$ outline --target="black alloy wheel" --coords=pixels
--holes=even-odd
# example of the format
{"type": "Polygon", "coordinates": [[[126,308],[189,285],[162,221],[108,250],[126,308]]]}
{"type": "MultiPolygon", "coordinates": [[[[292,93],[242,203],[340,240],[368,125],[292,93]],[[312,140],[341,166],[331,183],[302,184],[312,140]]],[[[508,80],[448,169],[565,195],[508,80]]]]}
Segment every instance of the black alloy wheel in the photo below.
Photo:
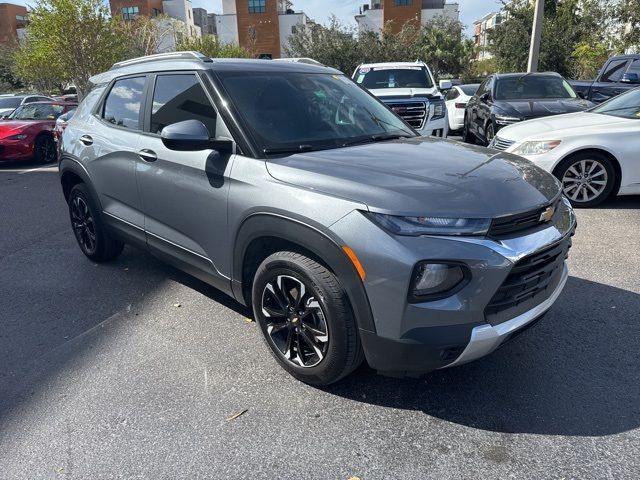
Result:
{"type": "Polygon", "coordinates": [[[42,135],[36,139],[34,146],[34,158],[37,163],[47,164],[53,162],[57,160],[57,153],[56,144],[53,138],[48,135],[42,135]]]}

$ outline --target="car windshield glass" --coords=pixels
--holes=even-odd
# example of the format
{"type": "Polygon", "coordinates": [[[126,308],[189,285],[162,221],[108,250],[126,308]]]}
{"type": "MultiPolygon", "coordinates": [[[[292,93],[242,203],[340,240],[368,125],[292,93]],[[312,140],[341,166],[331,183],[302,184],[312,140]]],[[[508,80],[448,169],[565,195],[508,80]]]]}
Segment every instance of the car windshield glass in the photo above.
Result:
{"type": "Polygon", "coordinates": [[[472,96],[476,93],[479,87],[479,84],[470,84],[468,85],[463,85],[459,87],[464,93],[465,95],[472,96]]]}
{"type": "Polygon", "coordinates": [[[23,98],[17,97],[1,98],[0,96],[0,109],[17,108],[20,104],[23,98]]]}
{"type": "Polygon", "coordinates": [[[414,88],[431,88],[434,86],[431,77],[428,72],[424,67],[416,66],[401,67],[403,68],[390,67],[360,68],[357,73],[355,79],[358,84],[368,89],[414,88]]]}
{"type": "Polygon", "coordinates": [[[538,99],[570,99],[577,98],[577,95],[571,86],[563,78],[554,76],[536,76],[525,75],[518,77],[514,77],[500,78],[497,82],[495,93],[495,100],[538,99]]]}
{"type": "Polygon", "coordinates": [[[391,136],[412,136],[416,135],[404,122],[378,101],[343,75],[298,73],[294,72],[249,72],[219,72],[225,88],[228,92],[235,107],[242,116],[261,149],[267,152],[281,151],[312,150],[334,148],[362,141],[372,141],[387,139],[391,136]]]}
{"type": "Polygon", "coordinates": [[[73,109],[62,115],[57,119],[64,122],[65,122],[69,121],[72,117],[74,114],[76,110],[74,109],[73,109]]]}
{"type": "Polygon", "coordinates": [[[13,120],[55,120],[64,112],[64,107],[60,105],[50,104],[28,104],[20,107],[13,112],[9,118],[13,120]]]}
{"type": "Polygon", "coordinates": [[[591,112],[630,119],[640,119],[640,88],[638,88],[616,97],[592,109],[591,112]]]}

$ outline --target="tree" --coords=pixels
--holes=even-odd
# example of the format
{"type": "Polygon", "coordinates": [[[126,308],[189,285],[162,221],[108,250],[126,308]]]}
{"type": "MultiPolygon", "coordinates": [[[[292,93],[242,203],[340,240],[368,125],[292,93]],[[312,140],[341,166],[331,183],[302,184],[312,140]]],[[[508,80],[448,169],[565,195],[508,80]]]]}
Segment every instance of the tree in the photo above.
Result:
{"type": "Polygon", "coordinates": [[[620,37],[618,47],[621,52],[629,50],[640,51],[640,0],[619,0],[617,4],[613,7],[613,15],[616,23],[619,27],[619,33],[620,37]]]}
{"type": "Polygon", "coordinates": [[[447,76],[456,77],[469,68],[474,54],[474,46],[471,40],[463,38],[463,26],[461,22],[444,16],[438,16],[428,22],[421,31],[419,46],[420,57],[428,64],[436,77],[447,76]]]}
{"type": "Polygon", "coordinates": [[[205,35],[201,37],[185,37],[177,43],[176,48],[179,51],[197,51],[211,58],[250,58],[249,52],[242,47],[235,44],[221,44],[213,35],[205,35]]]}
{"type": "Polygon", "coordinates": [[[178,39],[182,39],[186,34],[187,29],[185,23],[179,20],[174,19],[165,15],[161,15],[152,18],[141,15],[127,21],[118,20],[116,23],[127,40],[127,56],[132,58],[162,53],[169,50],[176,44],[178,39]]]}
{"type": "Polygon", "coordinates": [[[112,64],[127,57],[127,39],[118,24],[122,19],[111,17],[108,7],[102,0],[39,0],[30,12],[30,22],[27,28],[27,40],[16,57],[18,71],[25,72],[34,72],[30,80],[37,84],[36,76],[44,82],[47,76],[47,68],[50,64],[55,67],[53,76],[73,81],[81,96],[86,90],[91,76],[110,68],[112,64]]]}
{"type": "Polygon", "coordinates": [[[0,47],[0,92],[11,91],[25,87],[24,86],[22,79],[16,74],[14,64],[15,48],[7,47],[0,47]]]}

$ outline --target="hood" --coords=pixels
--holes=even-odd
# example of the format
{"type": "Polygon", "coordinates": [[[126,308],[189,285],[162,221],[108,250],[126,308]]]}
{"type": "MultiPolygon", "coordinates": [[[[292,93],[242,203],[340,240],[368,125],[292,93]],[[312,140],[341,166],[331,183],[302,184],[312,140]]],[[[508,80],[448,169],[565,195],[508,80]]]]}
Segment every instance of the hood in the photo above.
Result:
{"type": "Polygon", "coordinates": [[[0,138],[5,138],[17,134],[21,131],[26,127],[30,125],[31,123],[27,121],[0,121],[0,138]]]}
{"type": "Polygon", "coordinates": [[[373,89],[368,90],[375,96],[383,99],[387,97],[402,97],[411,98],[415,97],[436,96],[440,97],[439,90],[435,87],[429,89],[425,88],[395,88],[373,89]]]}
{"type": "Polygon", "coordinates": [[[594,105],[589,101],[577,98],[575,99],[527,100],[515,101],[495,101],[494,105],[497,111],[494,113],[501,114],[501,111],[508,115],[517,116],[527,119],[574,112],[583,111],[594,105]]]}
{"type": "Polygon", "coordinates": [[[267,168],[273,177],[284,182],[362,203],[373,211],[397,215],[417,216],[428,215],[447,217],[490,218],[527,211],[547,204],[559,194],[558,182],[549,174],[526,160],[510,154],[461,143],[429,137],[412,138],[323,151],[297,154],[267,161],[267,168]]]}
{"type": "Polygon", "coordinates": [[[15,109],[13,108],[9,108],[7,109],[0,109],[0,116],[8,115],[12,113],[15,109]]]}
{"type": "Polygon", "coordinates": [[[560,139],[572,136],[591,135],[602,128],[611,131],[618,126],[623,127],[631,124],[636,126],[639,121],[589,112],[580,112],[530,120],[526,122],[518,123],[504,127],[499,131],[498,136],[507,140],[518,142],[530,138],[538,138],[546,140],[558,138],[560,139]]]}

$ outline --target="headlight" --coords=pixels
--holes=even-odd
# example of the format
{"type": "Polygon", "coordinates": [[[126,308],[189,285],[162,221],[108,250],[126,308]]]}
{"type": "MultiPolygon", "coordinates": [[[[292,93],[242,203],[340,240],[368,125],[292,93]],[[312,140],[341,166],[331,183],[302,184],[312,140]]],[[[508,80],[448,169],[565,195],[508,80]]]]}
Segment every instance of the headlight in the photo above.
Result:
{"type": "Polygon", "coordinates": [[[444,101],[440,100],[438,100],[434,102],[434,113],[432,117],[432,119],[437,119],[441,118],[445,116],[445,106],[444,101]]]}
{"type": "Polygon", "coordinates": [[[523,121],[523,119],[519,117],[507,116],[499,115],[495,115],[495,122],[499,125],[509,125],[515,123],[517,123],[523,121]]]}
{"type": "Polygon", "coordinates": [[[524,142],[516,147],[511,153],[524,156],[535,155],[543,154],[548,152],[560,145],[561,141],[559,140],[552,140],[548,141],[528,141],[524,142]]]}
{"type": "Polygon", "coordinates": [[[431,235],[482,235],[486,234],[491,224],[491,219],[448,218],[434,217],[404,217],[373,213],[368,214],[374,221],[387,230],[394,234],[410,236],[431,235]]]}
{"type": "Polygon", "coordinates": [[[413,272],[409,294],[409,301],[413,303],[444,298],[451,295],[467,282],[470,277],[468,267],[458,264],[441,263],[428,261],[424,261],[416,265],[413,272]]]}
{"type": "Polygon", "coordinates": [[[29,136],[25,134],[18,134],[6,138],[9,140],[23,140],[27,138],[29,136]]]}

